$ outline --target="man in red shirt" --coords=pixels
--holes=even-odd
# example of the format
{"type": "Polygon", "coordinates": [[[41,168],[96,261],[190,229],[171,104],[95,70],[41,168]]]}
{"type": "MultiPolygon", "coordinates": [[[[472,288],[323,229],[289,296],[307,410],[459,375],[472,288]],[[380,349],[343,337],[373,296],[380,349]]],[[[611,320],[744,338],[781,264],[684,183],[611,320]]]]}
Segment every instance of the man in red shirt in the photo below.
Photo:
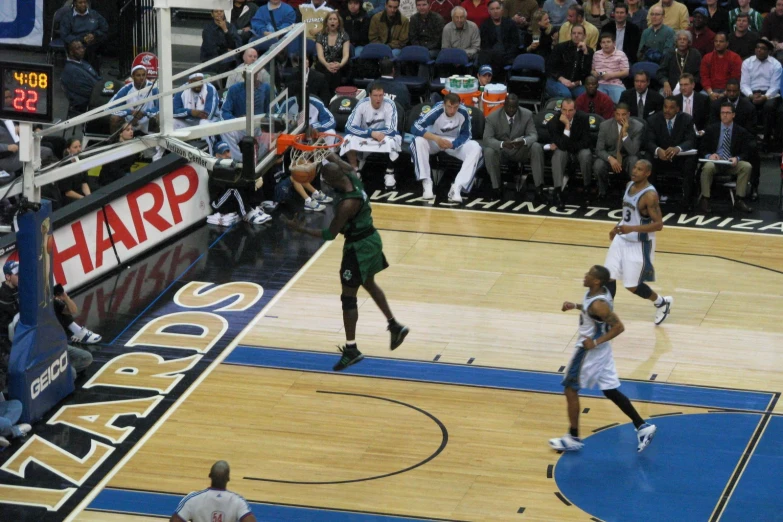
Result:
{"type": "Polygon", "coordinates": [[[605,119],[613,118],[615,107],[611,98],[606,94],[598,90],[598,80],[593,76],[588,76],[585,80],[585,92],[576,98],[575,103],[576,109],[581,112],[598,114],[605,119]]]}
{"type": "Polygon", "coordinates": [[[489,18],[488,4],[488,0],[466,0],[460,5],[467,11],[467,19],[475,23],[480,28],[483,22],[489,18]]]}
{"type": "Polygon", "coordinates": [[[726,87],[726,82],[733,78],[739,80],[741,79],[742,60],[738,54],[732,51],[728,50],[728,38],[725,33],[720,32],[715,35],[714,44],[714,51],[703,57],[700,67],[700,77],[703,88],[713,101],[722,97],[726,87]]]}
{"type": "Polygon", "coordinates": [[[452,17],[451,14],[452,9],[460,4],[459,0],[431,0],[430,4],[430,8],[431,12],[437,13],[446,21],[450,21],[452,17]]]}
{"type": "Polygon", "coordinates": [[[714,50],[713,45],[715,34],[707,25],[709,18],[706,8],[701,7],[694,10],[692,25],[690,29],[693,39],[691,47],[697,50],[704,56],[714,50]]]}

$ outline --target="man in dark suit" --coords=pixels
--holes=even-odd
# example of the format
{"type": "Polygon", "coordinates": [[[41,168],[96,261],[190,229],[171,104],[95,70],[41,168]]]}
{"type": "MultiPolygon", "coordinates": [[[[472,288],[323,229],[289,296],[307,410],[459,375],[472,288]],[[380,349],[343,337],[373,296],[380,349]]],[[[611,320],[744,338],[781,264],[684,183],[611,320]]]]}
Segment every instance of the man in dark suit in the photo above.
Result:
{"type": "Polygon", "coordinates": [[[726,89],[723,97],[711,103],[711,115],[709,123],[720,123],[720,108],[723,103],[727,101],[733,105],[735,111],[734,124],[741,126],[747,131],[752,132],[757,122],[757,114],[754,106],[746,97],[742,96],[740,89],[740,83],[738,79],[729,79],[726,85],[726,89]]]}
{"type": "Polygon", "coordinates": [[[614,20],[609,22],[603,26],[602,33],[608,33],[614,35],[618,50],[622,50],[626,55],[630,63],[634,63],[637,59],[638,49],[641,38],[641,29],[636,25],[627,20],[628,12],[628,8],[626,4],[622,3],[617,3],[614,7],[614,20]],[[618,34],[618,30],[623,39],[621,40],[618,34]]]}
{"type": "MultiPolygon", "coordinates": [[[[560,116],[552,118],[545,126],[552,142],[545,145],[538,144],[536,148],[540,147],[544,150],[553,151],[552,162],[552,172],[554,183],[554,202],[560,209],[564,206],[562,196],[565,186],[565,171],[569,162],[575,160],[579,162],[580,168],[587,185],[591,175],[592,160],[589,118],[587,114],[576,110],[574,100],[568,97],[562,101],[560,116]]],[[[532,167],[543,172],[543,154],[535,154],[531,152],[531,164],[538,160],[539,164],[532,167]]]]}
{"type": "Polygon", "coordinates": [[[720,108],[720,115],[721,123],[712,124],[708,127],[701,144],[700,155],[704,159],[730,161],[729,165],[710,162],[704,163],[701,175],[701,185],[702,197],[699,207],[699,211],[707,215],[711,210],[709,202],[711,186],[716,171],[720,170],[737,176],[735,209],[747,213],[752,212],[752,208],[748,206],[744,199],[747,191],[752,169],[749,162],[752,137],[749,132],[734,123],[735,113],[734,106],[729,102],[724,102],[720,108]]]}
{"type": "Polygon", "coordinates": [[[620,103],[615,109],[613,118],[600,123],[597,143],[595,151],[597,156],[593,163],[593,171],[598,178],[599,186],[599,199],[605,198],[608,187],[608,175],[625,173],[627,177],[637,162],[643,136],[644,124],[640,121],[630,117],[630,108],[625,104],[620,103]]]}
{"type": "Polygon", "coordinates": [[[697,159],[695,155],[682,155],[681,153],[693,150],[695,146],[695,134],[693,126],[693,120],[690,115],[682,113],[675,97],[667,97],[664,101],[663,110],[655,114],[648,119],[647,134],[645,140],[648,152],[652,158],[653,172],[655,176],[662,172],[676,172],[683,177],[682,191],[684,197],[683,204],[687,210],[691,209],[693,189],[697,159]]]}
{"type": "Polygon", "coordinates": [[[532,155],[536,156],[531,163],[537,194],[543,190],[543,150],[540,145],[534,149],[533,145],[537,143],[538,136],[531,111],[519,107],[519,100],[517,94],[509,94],[504,103],[503,110],[495,110],[486,118],[483,139],[483,148],[485,165],[490,177],[494,199],[501,199],[501,181],[500,166],[502,160],[515,163],[529,161],[532,155]]]}
{"type": "Polygon", "coordinates": [[[663,107],[663,97],[657,92],[649,88],[650,77],[645,71],[639,71],[634,76],[634,88],[624,91],[620,98],[619,103],[624,103],[630,107],[630,115],[633,117],[640,117],[647,120],[654,114],[661,111],[663,107]]]}
{"type": "Polygon", "coordinates": [[[519,51],[520,40],[519,35],[519,30],[516,25],[511,19],[502,16],[502,6],[500,0],[490,0],[487,5],[490,16],[480,25],[480,35],[481,45],[479,55],[479,64],[490,64],[494,70],[503,73],[506,65],[511,65],[519,51]]]}
{"type": "Polygon", "coordinates": [[[692,74],[688,73],[683,73],[680,77],[679,81],[680,85],[680,94],[676,95],[678,105],[682,108],[682,112],[689,114],[692,118],[699,136],[703,135],[704,131],[707,126],[710,114],[710,100],[709,96],[700,92],[695,92],[695,80],[692,74]]]}

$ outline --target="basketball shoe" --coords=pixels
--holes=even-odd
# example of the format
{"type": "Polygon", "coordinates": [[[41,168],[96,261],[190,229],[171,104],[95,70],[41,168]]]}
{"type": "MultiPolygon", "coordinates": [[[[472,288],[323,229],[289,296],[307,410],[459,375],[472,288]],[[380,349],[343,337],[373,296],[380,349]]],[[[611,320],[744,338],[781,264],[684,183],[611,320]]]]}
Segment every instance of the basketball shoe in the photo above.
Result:
{"type": "Polygon", "coordinates": [[[311,195],[312,199],[316,200],[318,203],[323,204],[331,203],[334,200],[321,191],[316,191],[311,195]]]}
{"type": "Polygon", "coordinates": [[[428,179],[424,179],[422,182],[423,191],[422,198],[425,199],[434,199],[433,184],[432,180],[428,179]]]}
{"type": "Polygon", "coordinates": [[[102,338],[102,336],[91,331],[85,327],[82,327],[80,331],[72,335],[70,340],[74,343],[87,344],[94,344],[100,342],[102,338]]]}
{"type": "Polygon", "coordinates": [[[584,445],[579,437],[574,437],[569,434],[567,434],[562,437],[550,439],[549,442],[550,447],[557,451],[569,452],[578,451],[582,449],[584,445]]]}
{"type": "Polygon", "coordinates": [[[657,430],[657,426],[650,424],[646,423],[637,428],[637,435],[638,441],[637,452],[641,452],[649,445],[653,438],[657,430]]]}
{"type": "Polygon", "coordinates": [[[341,347],[338,347],[342,355],[341,359],[334,365],[333,370],[336,371],[341,371],[348,367],[361,361],[364,357],[355,345],[350,347],[346,345],[341,347]]]}
{"type": "Polygon", "coordinates": [[[305,200],[304,205],[304,210],[308,212],[320,212],[325,211],[326,207],[313,197],[310,197],[305,200]]]}
{"type": "Polygon", "coordinates": [[[389,325],[387,329],[390,333],[391,337],[390,349],[393,351],[402,344],[405,338],[409,332],[409,327],[396,323],[393,325],[389,325]]]}
{"type": "Polygon", "coordinates": [[[663,296],[663,302],[660,306],[656,305],[655,325],[659,325],[663,323],[670,313],[671,308],[673,304],[673,297],[669,296],[663,296]]]}

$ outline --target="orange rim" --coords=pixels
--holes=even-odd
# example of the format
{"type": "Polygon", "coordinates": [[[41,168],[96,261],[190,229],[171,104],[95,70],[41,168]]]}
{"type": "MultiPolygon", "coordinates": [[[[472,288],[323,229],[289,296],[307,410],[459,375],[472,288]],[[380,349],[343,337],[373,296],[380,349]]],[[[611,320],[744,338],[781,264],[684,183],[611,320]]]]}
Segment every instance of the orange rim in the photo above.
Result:
{"type": "Polygon", "coordinates": [[[332,137],[336,142],[332,144],[325,144],[313,145],[305,142],[306,136],[304,133],[295,135],[291,134],[281,134],[277,140],[277,150],[278,154],[282,154],[287,148],[292,147],[298,150],[308,152],[340,147],[344,141],[343,137],[335,133],[324,132],[316,134],[318,138],[325,138],[332,137]]]}

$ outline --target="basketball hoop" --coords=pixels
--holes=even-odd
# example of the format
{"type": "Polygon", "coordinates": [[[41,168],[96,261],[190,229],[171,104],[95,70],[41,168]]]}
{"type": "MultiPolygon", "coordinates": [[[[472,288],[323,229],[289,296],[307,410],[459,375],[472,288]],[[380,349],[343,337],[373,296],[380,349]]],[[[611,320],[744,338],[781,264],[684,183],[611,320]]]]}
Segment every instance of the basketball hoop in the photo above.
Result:
{"type": "Polygon", "coordinates": [[[317,166],[331,153],[342,145],[343,138],[336,133],[318,133],[314,140],[308,140],[305,134],[293,135],[281,134],[278,138],[277,143],[278,153],[281,154],[286,148],[290,148],[291,152],[290,169],[292,178],[299,183],[310,183],[315,177],[317,166]]]}

